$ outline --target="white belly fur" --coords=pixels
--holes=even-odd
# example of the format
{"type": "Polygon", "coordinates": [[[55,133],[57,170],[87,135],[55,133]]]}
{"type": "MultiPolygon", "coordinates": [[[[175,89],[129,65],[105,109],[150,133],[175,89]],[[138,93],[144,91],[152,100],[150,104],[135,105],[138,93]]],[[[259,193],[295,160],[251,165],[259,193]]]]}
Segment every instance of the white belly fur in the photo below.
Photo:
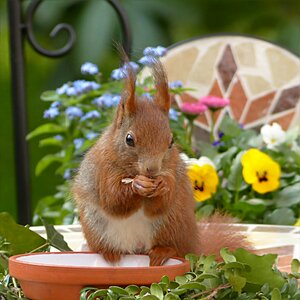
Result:
{"type": "Polygon", "coordinates": [[[152,240],[158,225],[159,225],[159,220],[150,219],[145,216],[142,208],[131,216],[126,218],[118,218],[107,215],[103,210],[94,207],[94,209],[85,209],[86,216],[86,220],[88,220],[88,224],[95,230],[97,228],[96,232],[99,234],[97,238],[101,241],[101,244],[105,244],[109,246],[109,248],[117,250],[126,253],[135,253],[146,252],[152,248],[152,240]]]}

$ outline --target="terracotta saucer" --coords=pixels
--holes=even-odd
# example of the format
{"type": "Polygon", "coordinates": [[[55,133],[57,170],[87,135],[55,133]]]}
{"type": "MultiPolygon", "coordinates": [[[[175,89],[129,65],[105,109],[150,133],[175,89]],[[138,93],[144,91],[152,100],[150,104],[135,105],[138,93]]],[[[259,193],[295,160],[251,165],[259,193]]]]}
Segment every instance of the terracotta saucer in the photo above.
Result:
{"type": "Polygon", "coordinates": [[[167,275],[170,279],[174,279],[178,275],[182,275],[189,270],[189,262],[181,258],[172,258],[167,261],[165,265],[156,267],[149,267],[149,257],[145,255],[125,255],[117,265],[113,265],[106,262],[101,255],[95,253],[85,252],[61,252],[55,253],[48,252],[44,253],[38,253],[18,255],[10,257],[9,262],[9,273],[14,277],[18,279],[26,297],[35,300],[75,300],[79,299],[80,291],[84,286],[93,286],[106,288],[112,285],[125,286],[130,284],[143,285],[149,285],[154,282],[159,282],[163,275],[167,275]]]}

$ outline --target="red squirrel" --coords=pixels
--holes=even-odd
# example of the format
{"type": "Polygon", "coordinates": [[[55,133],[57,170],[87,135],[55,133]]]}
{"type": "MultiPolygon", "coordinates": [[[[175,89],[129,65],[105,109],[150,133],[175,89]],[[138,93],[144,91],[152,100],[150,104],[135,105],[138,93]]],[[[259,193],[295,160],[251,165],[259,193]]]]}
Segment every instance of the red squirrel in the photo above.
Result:
{"type": "Polygon", "coordinates": [[[153,101],[135,95],[135,76],[129,68],[123,93],[112,123],[105,131],[101,137],[85,156],[73,184],[73,192],[77,205],[84,235],[91,250],[102,254],[107,261],[117,262],[123,254],[148,254],[150,258],[150,265],[159,265],[165,262],[168,258],[177,256],[183,257],[188,253],[204,254],[217,253],[223,247],[235,248],[248,245],[240,236],[236,236],[230,226],[223,225],[229,220],[220,215],[215,215],[212,221],[217,225],[209,226],[207,222],[199,229],[196,222],[194,211],[195,203],[193,197],[192,185],[187,175],[185,163],[181,159],[170,130],[168,114],[171,105],[166,74],[161,63],[157,61],[152,68],[156,90],[153,101]]]}

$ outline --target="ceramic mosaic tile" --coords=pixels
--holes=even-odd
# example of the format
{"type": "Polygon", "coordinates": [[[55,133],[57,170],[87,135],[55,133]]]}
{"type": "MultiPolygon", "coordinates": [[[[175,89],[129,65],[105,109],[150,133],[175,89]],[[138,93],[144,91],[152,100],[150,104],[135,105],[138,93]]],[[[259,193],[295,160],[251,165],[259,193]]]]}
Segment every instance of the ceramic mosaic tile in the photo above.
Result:
{"type": "MultiPolygon", "coordinates": [[[[162,60],[165,65],[170,81],[177,80],[182,80],[186,87],[195,89],[175,99],[179,103],[187,101],[192,102],[206,95],[213,95],[230,99],[231,103],[224,113],[217,116],[216,133],[223,117],[227,113],[246,128],[259,129],[263,124],[277,121],[285,130],[300,123],[300,60],[297,56],[282,48],[271,43],[253,38],[240,36],[215,36],[184,42],[171,48],[166,56],[162,60]]],[[[211,116],[206,113],[196,120],[198,130],[195,134],[196,137],[206,137],[211,123],[211,116]]]]}

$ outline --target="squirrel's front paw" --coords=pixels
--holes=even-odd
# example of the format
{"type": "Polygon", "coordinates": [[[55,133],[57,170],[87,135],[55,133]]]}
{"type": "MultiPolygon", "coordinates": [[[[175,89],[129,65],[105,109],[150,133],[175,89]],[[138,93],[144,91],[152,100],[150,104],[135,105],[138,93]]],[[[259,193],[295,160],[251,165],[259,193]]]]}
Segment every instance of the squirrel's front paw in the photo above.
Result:
{"type": "Polygon", "coordinates": [[[167,182],[162,176],[158,176],[155,180],[154,184],[156,185],[155,191],[154,189],[153,192],[149,197],[153,197],[162,196],[168,192],[170,191],[170,189],[167,182]]]}
{"type": "Polygon", "coordinates": [[[132,184],[132,188],[135,193],[145,197],[150,197],[156,189],[157,187],[157,183],[155,183],[155,180],[142,175],[137,175],[133,180],[132,184]]]}
{"type": "Polygon", "coordinates": [[[169,258],[178,256],[176,250],[170,247],[166,247],[156,246],[149,251],[150,262],[150,266],[159,266],[164,264],[169,258]]]}

